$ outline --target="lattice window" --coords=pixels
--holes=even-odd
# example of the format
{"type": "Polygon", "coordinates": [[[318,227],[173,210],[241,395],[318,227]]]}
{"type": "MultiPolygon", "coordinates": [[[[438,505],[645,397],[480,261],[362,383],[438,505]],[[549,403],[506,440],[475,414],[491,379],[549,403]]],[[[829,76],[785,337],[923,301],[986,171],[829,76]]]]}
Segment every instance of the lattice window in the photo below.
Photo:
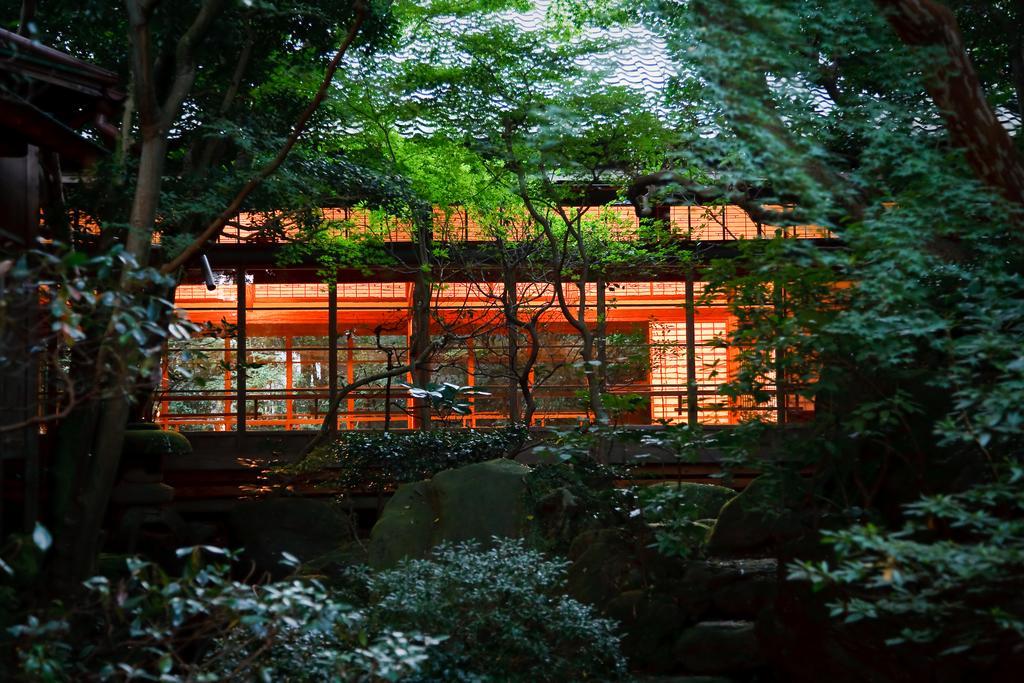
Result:
{"type": "MultiPolygon", "coordinates": [[[[653,421],[685,422],[687,413],[687,375],[685,323],[655,322],[650,324],[651,356],[651,413],[653,421]]],[[[716,394],[718,386],[727,381],[727,349],[709,346],[710,341],[725,336],[727,324],[723,321],[699,321],[695,323],[696,367],[696,378],[698,394],[699,422],[706,424],[728,424],[730,411],[717,405],[725,400],[716,394]]]]}

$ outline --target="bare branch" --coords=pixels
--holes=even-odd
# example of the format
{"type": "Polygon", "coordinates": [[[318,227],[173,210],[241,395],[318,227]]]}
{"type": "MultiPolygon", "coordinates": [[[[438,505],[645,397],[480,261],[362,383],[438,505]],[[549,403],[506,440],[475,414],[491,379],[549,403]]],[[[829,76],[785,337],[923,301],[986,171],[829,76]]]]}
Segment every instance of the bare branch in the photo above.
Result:
{"type": "Polygon", "coordinates": [[[226,224],[239,210],[250,194],[283,163],[306,129],[309,121],[324,99],[342,59],[355,38],[366,17],[366,8],[361,3],[356,5],[356,15],[343,41],[328,66],[318,91],[299,117],[286,141],[275,157],[261,168],[259,172],[242,187],[224,211],[206,227],[200,235],[172,260],[164,265],[160,271],[166,274],[174,272],[202,249],[205,244],[220,234],[226,224]]]}

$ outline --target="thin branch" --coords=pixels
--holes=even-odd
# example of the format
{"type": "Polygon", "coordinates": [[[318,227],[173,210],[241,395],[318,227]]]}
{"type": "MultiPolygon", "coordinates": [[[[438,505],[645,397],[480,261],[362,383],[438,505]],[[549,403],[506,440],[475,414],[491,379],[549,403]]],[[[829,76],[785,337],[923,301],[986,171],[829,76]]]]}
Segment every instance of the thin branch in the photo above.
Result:
{"type": "Polygon", "coordinates": [[[339,48],[327,67],[324,78],[315,96],[301,114],[284,144],[273,159],[261,168],[259,172],[242,187],[224,211],[205,228],[201,234],[180,253],[161,268],[161,272],[166,274],[174,272],[202,249],[205,244],[220,234],[226,224],[240,209],[246,199],[260,184],[280,167],[305,131],[310,119],[325,98],[340,63],[365,20],[367,11],[364,5],[358,3],[355,9],[355,18],[339,48]]]}

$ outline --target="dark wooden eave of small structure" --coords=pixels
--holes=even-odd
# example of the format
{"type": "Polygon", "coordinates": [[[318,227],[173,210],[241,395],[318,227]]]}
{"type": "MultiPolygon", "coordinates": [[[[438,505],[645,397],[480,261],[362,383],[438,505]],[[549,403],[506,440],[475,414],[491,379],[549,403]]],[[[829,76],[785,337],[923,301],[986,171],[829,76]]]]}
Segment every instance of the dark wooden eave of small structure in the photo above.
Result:
{"type": "Polygon", "coordinates": [[[108,121],[117,115],[125,95],[118,88],[118,76],[112,72],[95,66],[6,30],[0,29],[0,156],[21,156],[27,144],[58,152],[64,160],[83,167],[90,165],[103,156],[116,136],[116,129],[108,121]],[[84,135],[78,131],[88,126],[92,128],[92,136],[84,135]]]}

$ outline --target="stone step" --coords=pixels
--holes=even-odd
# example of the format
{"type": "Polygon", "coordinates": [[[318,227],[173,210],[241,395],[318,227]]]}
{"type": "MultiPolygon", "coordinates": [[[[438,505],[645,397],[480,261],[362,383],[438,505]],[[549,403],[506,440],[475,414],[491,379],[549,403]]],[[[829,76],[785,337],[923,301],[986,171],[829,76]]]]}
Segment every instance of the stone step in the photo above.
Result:
{"type": "Polygon", "coordinates": [[[732,620],[728,621],[708,621],[700,622],[682,632],[676,641],[672,654],[681,670],[696,674],[720,675],[725,674],[740,674],[762,667],[764,662],[756,634],[754,622],[749,621],[732,620]]]}
{"type": "Polygon", "coordinates": [[[759,612],[773,603],[777,592],[778,562],[775,558],[714,559],[690,563],[682,581],[698,594],[707,595],[710,605],[709,610],[713,614],[729,618],[755,618],[759,612]]]}

